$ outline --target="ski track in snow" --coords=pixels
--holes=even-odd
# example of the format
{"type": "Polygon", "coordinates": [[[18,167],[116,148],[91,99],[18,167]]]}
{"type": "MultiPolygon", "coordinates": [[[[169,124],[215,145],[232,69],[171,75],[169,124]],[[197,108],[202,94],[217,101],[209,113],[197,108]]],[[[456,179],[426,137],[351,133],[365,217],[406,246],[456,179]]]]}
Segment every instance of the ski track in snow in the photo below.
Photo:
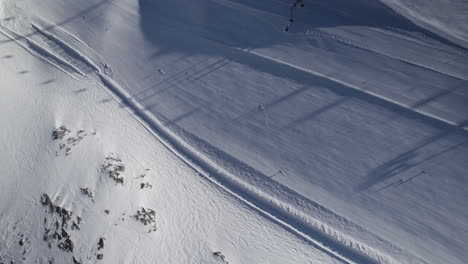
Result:
{"type": "Polygon", "coordinates": [[[405,58],[399,57],[392,55],[385,51],[372,48],[365,44],[357,41],[348,39],[338,36],[334,34],[328,33],[318,30],[310,30],[305,34],[313,37],[326,38],[334,40],[345,45],[364,50],[380,55],[388,57],[395,60],[415,66],[420,68],[438,73],[461,80],[466,81],[466,79],[462,76],[454,75],[451,73],[415,62],[411,60],[405,58]]]}
{"type": "MultiPolygon", "coordinates": [[[[20,30],[16,31],[3,26],[3,33],[33,55],[53,65],[75,79],[86,78],[95,81],[115,98],[120,103],[144,126],[161,142],[172,152],[206,179],[220,187],[259,213],[337,259],[346,263],[397,263],[391,256],[397,256],[400,250],[405,254],[412,254],[403,249],[397,248],[393,245],[388,245],[387,250],[393,253],[388,255],[335,230],[332,225],[324,224],[320,217],[312,217],[272,194],[243,181],[236,174],[211,160],[162,123],[158,118],[144,108],[141,103],[128,94],[123,84],[119,84],[114,77],[106,72],[111,68],[102,69],[102,65],[106,65],[103,61],[75,46],[81,42],[79,38],[62,40],[62,34],[55,34],[56,30],[68,34],[58,26],[45,26],[40,23],[31,25],[34,34],[25,34],[20,30]]],[[[245,58],[268,63],[274,63],[276,67],[326,79],[371,100],[412,115],[416,115],[422,119],[458,130],[466,132],[468,127],[392,99],[370,91],[364,88],[283,60],[252,49],[240,49],[232,52],[245,58]]],[[[311,38],[330,39],[347,46],[364,50],[424,69],[466,81],[464,77],[426,65],[387,52],[354,40],[337,35],[316,30],[311,32],[311,38]]],[[[190,80],[197,80],[230,62],[229,58],[224,58],[193,74],[190,80]]],[[[156,95],[169,89],[181,79],[186,78],[183,71],[160,82],[169,84],[166,88],[156,91],[156,95]]],[[[132,10],[112,0],[112,3],[128,13],[137,16],[132,10]]],[[[426,263],[413,255],[407,259],[415,258],[414,263],[426,263]]],[[[318,211],[325,209],[312,202],[312,206],[318,211]]],[[[346,221],[346,219],[340,219],[326,222],[335,222],[346,221]]],[[[289,196],[295,196],[292,191],[289,196]]],[[[236,120],[244,117],[240,115],[236,120]]]]}
{"type": "MultiPolygon", "coordinates": [[[[253,188],[202,155],[168,129],[152,114],[146,110],[110,77],[102,73],[97,64],[67,43],[55,36],[42,30],[34,24],[30,26],[39,34],[34,34],[29,37],[23,37],[18,33],[4,27],[4,34],[34,55],[39,57],[75,78],[77,76],[94,78],[118,101],[129,108],[129,112],[169,149],[188,165],[202,175],[206,179],[216,184],[247,205],[291,232],[304,239],[313,245],[337,259],[346,263],[364,263],[387,264],[397,263],[390,257],[370,247],[343,234],[324,224],[319,220],[306,215],[285,202],[279,200],[260,190],[253,188]]],[[[331,80],[391,104],[453,126],[458,125],[448,121],[408,107],[392,100],[321,74],[262,54],[252,50],[243,50],[241,51],[263,59],[331,80]]],[[[419,259],[420,264],[425,262],[419,259]]]]}

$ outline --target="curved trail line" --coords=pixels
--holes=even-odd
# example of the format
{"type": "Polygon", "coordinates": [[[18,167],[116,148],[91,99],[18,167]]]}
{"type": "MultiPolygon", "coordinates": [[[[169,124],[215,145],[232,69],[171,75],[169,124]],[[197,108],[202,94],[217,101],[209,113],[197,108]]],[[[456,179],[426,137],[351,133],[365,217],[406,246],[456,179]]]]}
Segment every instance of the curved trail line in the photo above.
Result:
{"type": "Polygon", "coordinates": [[[186,164],[202,176],[243,202],[250,207],[264,216],[305,240],[317,248],[337,259],[347,264],[362,263],[385,264],[397,264],[393,259],[347,236],[336,231],[317,220],[304,214],[290,205],[276,199],[265,193],[253,188],[207,158],[187,143],[179,139],[177,135],[164,126],[162,122],[130,96],[126,91],[106,75],[98,74],[105,89],[120,103],[129,107],[129,112],[153,135],[186,164]],[[320,233],[323,242],[313,238],[308,233],[316,234],[320,233]]]}

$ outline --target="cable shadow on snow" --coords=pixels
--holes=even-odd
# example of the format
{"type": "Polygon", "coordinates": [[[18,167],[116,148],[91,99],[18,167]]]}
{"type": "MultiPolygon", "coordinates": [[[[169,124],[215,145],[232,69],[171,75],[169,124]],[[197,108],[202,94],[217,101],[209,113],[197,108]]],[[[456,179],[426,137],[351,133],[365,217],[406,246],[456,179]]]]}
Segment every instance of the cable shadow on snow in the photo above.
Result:
{"type": "MultiPolygon", "coordinates": [[[[236,184],[228,177],[223,176],[219,177],[222,172],[214,171],[202,163],[198,163],[204,171],[208,172],[213,179],[222,186],[229,187],[229,190],[249,202],[255,205],[253,208],[249,203],[245,205],[260,213],[266,212],[272,216],[274,221],[283,221],[289,225],[282,225],[281,222],[276,222],[281,225],[288,231],[295,234],[297,230],[313,238],[321,244],[332,251],[338,252],[349,259],[358,263],[364,263],[377,264],[377,261],[338,240],[321,228],[309,223],[298,217],[292,216],[272,203],[262,199],[256,193],[245,191],[240,185],[236,184]]],[[[272,179],[275,175],[270,176],[266,175],[207,142],[193,134],[187,131],[181,130],[176,126],[169,119],[162,115],[157,116],[171,128],[176,131],[193,146],[200,150],[212,160],[222,161],[233,165],[228,171],[242,172],[244,179],[251,185],[261,189],[274,190],[281,193],[284,199],[293,199],[304,206],[304,209],[307,214],[314,212],[322,216],[331,217],[335,218],[348,228],[352,229],[357,228],[362,231],[362,228],[354,223],[304,196],[272,179]]],[[[316,248],[321,249],[317,245],[306,239],[302,240],[316,248]]],[[[384,243],[388,243],[383,239],[377,238],[384,243]]],[[[332,256],[336,256],[328,252],[324,252],[332,256]]],[[[264,215],[268,218],[271,216],[264,215]]]]}
{"type": "Polygon", "coordinates": [[[368,190],[381,183],[396,176],[405,176],[405,172],[417,167],[422,164],[434,159],[455,149],[465,145],[468,143],[468,133],[463,128],[468,125],[468,121],[464,121],[455,127],[450,127],[438,126],[442,129],[440,133],[433,135],[428,138],[423,140],[418,144],[407,151],[389,160],[370,171],[364,181],[356,187],[355,191],[360,192],[368,190]],[[441,150],[428,155],[421,153],[423,149],[437,143],[451,136],[459,136],[464,139],[460,142],[456,143],[441,150]]]}

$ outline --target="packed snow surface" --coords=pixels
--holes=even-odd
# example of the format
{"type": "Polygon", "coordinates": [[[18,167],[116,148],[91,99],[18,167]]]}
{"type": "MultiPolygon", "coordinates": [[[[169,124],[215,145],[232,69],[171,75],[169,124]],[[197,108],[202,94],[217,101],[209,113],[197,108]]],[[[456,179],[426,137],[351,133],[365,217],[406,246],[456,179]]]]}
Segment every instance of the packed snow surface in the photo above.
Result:
{"type": "Polygon", "coordinates": [[[0,210],[0,263],[416,263],[464,263],[468,256],[468,210],[466,202],[468,191],[468,3],[460,0],[429,1],[361,0],[303,1],[306,7],[293,9],[294,21],[284,33],[293,1],[277,0],[41,0],[0,1],[0,210]]]}

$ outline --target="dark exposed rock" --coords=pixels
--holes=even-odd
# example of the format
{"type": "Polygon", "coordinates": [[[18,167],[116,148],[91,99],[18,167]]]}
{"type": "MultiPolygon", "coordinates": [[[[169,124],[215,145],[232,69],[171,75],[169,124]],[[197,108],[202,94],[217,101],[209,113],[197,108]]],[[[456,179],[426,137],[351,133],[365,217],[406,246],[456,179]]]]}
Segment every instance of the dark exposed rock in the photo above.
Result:
{"type": "Polygon", "coordinates": [[[92,191],[88,188],[80,188],[82,193],[85,195],[86,195],[92,199],[94,198],[94,195],[92,191]]]}
{"type": "Polygon", "coordinates": [[[60,242],[58,245],[58,246],[61,250],[69,252],[73,252],[74,246],[73,242],[68,238],[66,238],[64,242],[60,242]]]}
{"type": "MultiPolygon", "coordinates": [[[[70,221],[72,216],[72,212],[58,205],[53,203],[48,195],[44,193],[41,197],[41,201],[42,205],[49,208],[49,212],[52,216],[53,222],[49,222],[53,225],[51,228],[47,228],[47,216],[44,220],[44,231],[43,240],[47,243],[49,248],[53,247],[52,246],[52,242],[57,241],[57,247],[62,250],[68,252],[73,252],[74,246],[73,242],[67,230],[68,226],[68,222],[70,221]],[[54,230],[52,235],[51,233],[51,229],[54,230]]],[[[73,221],[72,230],[76,229],[80,230],[78,224],[73,221]]],[[[81,219],[78,216],[77,219],[81,219]]]]}
{"type": "Polygon", "coordinates": [[[157,229],[155,220],[155,216],[156,214],[154,210],[147,208],[146,209],[142,207],[140,211],[139,209],[136,214],[133,217],[137,220],[144,224],[145,226],[147,225],[151,225],[151,230],[150,228],[149,232],[156,231],[157,229]]]}
{"type": "Polygon", "coordinates": [[[66,233],[65,229],[62,228],[61,233],[62,237],[64,237],[68,238],[69,236],[67,232],[66,233]]]}
{"type": "Polygon", "coordinates": [[[71,132],[66,126],[62,126],[60,127],[55,129],[52,134],[52,138],[55,140],[60,139],[58,140],[62,140],[65,136],[71,132]]]}
{"type": "Polygon", "coordinates": [[[229,263],[226,258],[222,253],[218,251],[219,252],[215,252],[212,254],[218,257],[226,264],[227,264],[229,263]]]}
{"type": "Polygon", "coordinates": [[[101,167],[101,171],[106,174],[115,181],[123,185],[124,181],[124,178],[120,175],[125,171],[125,167],[121,159],[114,157],[112,154],[105,158],[105,159],[101,167]]]}
{"type": "Polygon", "coordinates": [[[119,183],[123,185],[124,181],[124,179],[122,178],[115,178],[116,183],[119,183]]]}
{"type": "Polygon", "coordinates": [[[49,196],[45,193],[41,196],[41,200],[40,198],[42,204],[45,206],[52,204],[49,196]]]}
{"type": "Polygon", "coordinates": [[[100,250],[104,248],[104,242],[105,238],[100,238],[98,242],[98,250],[100,250]]]}
{"type": "Polygon", "coordinates": [[[59,150],[55,152],[57,157],[62,151],[62,153],[64,152],[66,156],[70,155],[71,153],[71,149],[82,141],[87,134],[86,134],[84,130],[79,130],[76,134],[75,136],[69,136],[69,135],[72,131],[65,127],[66,126],[61,126],[53,131],[52,136],[53,139],[62,141],[59,145],[59,150]]]}
{"type": "Polygon", "coordinates": [[[71,230],[80,230],[79,226],[78,225],[75,221],[73,221],[71,226],[71,230]]]}
{"type": "Polygon", "coordinates": [[[148,182],[144,183],[141,183],[140,185],[140,189],[148,188],[152,188],[152,185],[148,182]]]}
{"type": "Polygon", "coordinates": [[[81,260],[79,260],[73,256],[72,261],[73,259],[73,264],[82,264],[81,260]]]}

